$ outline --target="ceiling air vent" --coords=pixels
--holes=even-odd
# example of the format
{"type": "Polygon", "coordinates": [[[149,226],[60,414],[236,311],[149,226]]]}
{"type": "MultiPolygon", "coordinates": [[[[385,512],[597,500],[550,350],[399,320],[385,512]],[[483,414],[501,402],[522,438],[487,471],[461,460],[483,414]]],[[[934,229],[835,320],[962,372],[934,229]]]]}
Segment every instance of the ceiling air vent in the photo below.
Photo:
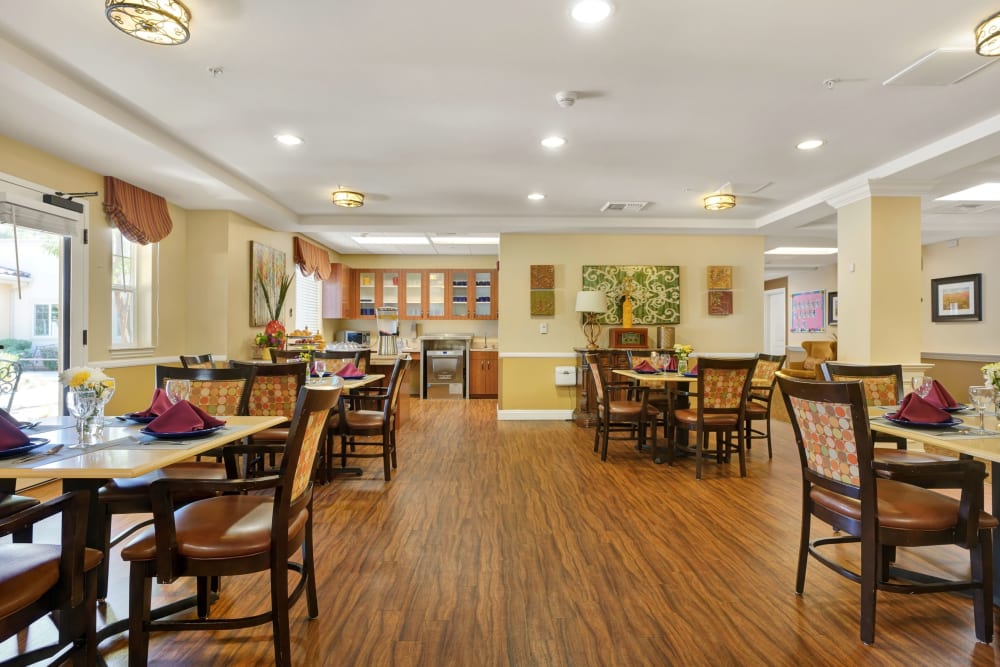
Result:
{"type": "Polygon", "coordinates": [[[625,212],[634,213],[642,211],[647,206],[649,202],[641,201],[608,201],[600,209],[601,212],[625,212]]]}

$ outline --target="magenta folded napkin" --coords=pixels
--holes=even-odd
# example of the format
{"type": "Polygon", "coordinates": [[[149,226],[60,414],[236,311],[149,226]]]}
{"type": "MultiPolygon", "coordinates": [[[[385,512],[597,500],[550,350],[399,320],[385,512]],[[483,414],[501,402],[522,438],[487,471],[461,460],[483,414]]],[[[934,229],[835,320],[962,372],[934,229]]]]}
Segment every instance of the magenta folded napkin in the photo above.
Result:
{"type": "Polygon", "coordinates": [[[29,444],[29,438],[19,427],[16,422],[12,423],[6,419],[0,419],[0,451],[6,450],[29,444]]]}
{"type": "Polygon", "coordinates": [[[926,401],[939,408],[954,408],[959,405],[946,389],[937,380],[933,380],[931,390],[925,398],[926,401]]]}
{"type": "Polygon", "coordinates": [[[885,416],[896,419],[920,423],[944,423],[952,421],[951,415],[914,393],[910,393],[905,396],[897,412],[888,414],[885,416]]]}
{"type": "Polygon", "coordinates": [[[648,360],[644,359],[637,364],[632,369],[636,371],[647,372],[657,372],[658,369],[653,366],[648,360]]]}
{"type": "Polygon", "coordinates": [[[677,371],[678,365],[678,360],[676,356],[670,355],[667,363],[664,370],[671,371],[677,371]]]}
{"type": "Polygon", "coordinates": [[[6,410],[0,409],[0,418],[16,427],[20,428],[21,422],[13,418],[6,410]]]}
{"type": "Polygon", "coordinates": [[[348,379],[364,377],[365,373],[361,371],[355,366],[353,362],[349,362],[335,373],[339,377],[348,379]]]}
{"type": "Polygon", "coordinates": [[[134,417],[157,417],[162,415],[173,406],[164,389],[160,388],[156,388],[153,395],[150,406],[146,409],[142,411],[133,413],[134,417]]]}
{"type": "Polygon", "coordinates": [[[187,401],[179,401],[147,425],[146,429],[153,432],[166,433],[177,433],[202,430],[208,428],[224,425],[226,422],[210,415],[200,408],[187,401]]]}

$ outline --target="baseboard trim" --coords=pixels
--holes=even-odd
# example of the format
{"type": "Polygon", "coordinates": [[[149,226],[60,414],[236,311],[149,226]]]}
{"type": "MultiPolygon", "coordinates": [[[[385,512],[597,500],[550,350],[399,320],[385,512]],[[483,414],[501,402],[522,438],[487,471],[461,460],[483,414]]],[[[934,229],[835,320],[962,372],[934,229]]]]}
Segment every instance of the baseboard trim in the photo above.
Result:
{"type": "Polygon", "coordinates": [[[572,420],[573,410],[497,410],[497,417],[498,421],[531,420],[568,421],[572,420]]]}

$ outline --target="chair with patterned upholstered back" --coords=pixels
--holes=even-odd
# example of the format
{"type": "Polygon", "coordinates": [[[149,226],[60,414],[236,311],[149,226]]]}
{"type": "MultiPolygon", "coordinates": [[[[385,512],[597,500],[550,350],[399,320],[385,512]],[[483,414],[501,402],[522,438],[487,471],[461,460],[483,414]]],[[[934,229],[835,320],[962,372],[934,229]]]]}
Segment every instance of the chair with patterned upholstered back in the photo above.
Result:
{"type": "Polygon", "coordinates": [[[236,368],[252,366],[255,372],[249,399],[247,413],[251,416],[284,416],[288,421],[284,424],[266,429],[251,436],[251,443],[284,443],[288,437],[291,418],[293,414],[299,392],[306,382],[309,363],[304,361],[283,363],[263,364],[249,362],[231,361],[230,366],[236,368]]]}
{"type": "MultiPolygon", "coordinates": [[[[672,463],[676,448],[695,456],[696,479],[701,479],[702,461],[707,456],[713,456],[718,463],[728,462],[733,451],[737,452],[741,477],[746,477],[745,443],[744,434],[745,408],[757,357],[741,359],[724,359],[708,357],[698,357],[697,366],[698,391],[689,395],[698,399],[696,408],[675,409],[672,424],[673,430],[684,429],[695,433],[695,444],[683,448],[675,444],[668,448],[668,462],[672,463]],[[716,448],[708,449],[708,437],[710,433],[716,433],[716,448]],[[733,432],[737,437],[734,445],[732,436],[733,432]]],[[[671,442],[677,443],[678,438],[674,437],[671,442]]]]}
{"type": "Polygon", "coordinates": [[[324,350],[322,351],[316,351],[313,355],[313,359],[321,359],[326,361],[327,372],[334,373],[349,362],[354,364],[361,372],[366,373],[370,360],[371,350],[324,350]]]}
{"type": "MultiPolygon", "coordinates": [[[[151,632],[238,629],[270,622],[273,630],[273,656],[270,662],[281,667],[291,666],[290,607],[305,592],[308,616],[315,619],[319,614],[313,551],[313,475],[316,457],[325,435],[330,410],[336,407],[343,383],[338,379],[335,385],[305,386],[299,393],[288,439],[282,446],[281,467],[277,474],[259,478],[216,481],[162,480],[151,486],[155,526],[147,528],[122,549],[122,558],[130,564],[129,607],[129,663],[136,665],[146,665],[151,632]],[[270,588],[269,610],[237,619],[229,612],[218,618],[212,617],[209,596],[201,598],[197,618],[153,620],[150,607],[153,578],[164,585],[192,576],[200,581],[267,571],[270,588]],[[204,497],[178,509],[177,494],[186,495],[195,492],[204,497]],[[290,592],[290,571],[300,576],[290,592]]],[[[235,445],[226,451],[227,459],[240,455],[258,455],[266,452],[275,445],[235,445]]],[[[237,599],[230,604],[238,608],[243,603],[237,599]]]]}
{"type": "Polygon", "coordinates": [[[183,368],[215,368],[216,366],[211,352],[206,354],[196,355],[180,355],[180,361],[183,368]]]}
{"type": "Polygon", "coordinates": [[[246,415],[248,407],[255,367],[227,368],[184,368],[173,366],[157,365],[155,369],[156,386],[163,388],[168,379],[188,379],[192,385],[188,401],[213,416],[222,417],[229,415],[246,415]]]}
{"type": "Polygon", "coordinates": [[[753,439],[766,439],[769,458],[773,457],[771,433],[771,406],[776,383],[776,374],[786,359],[785,355],[758,354],[745,411],[747,449],[751,448],[753,439]],[[762,429],[752,429],[752,421],[764,421],[762,429]]]}
{"type": "Polygon", "coordinates": [[[585,357],[594,385],[598,421],[595,431],[593,452],[600,452],[601,461],[606,461],[610,440],[635,440],[638,448],[644,448],[648,442],[655,458],[657,451],[657,441],[656,426],[661,412],[649,403],[650,387],[640,386],[627,382],[606,382],[604,373],[608,370],[601,368],[599,357],[596,353],[587,353],[585,357]],[[612,436],[615,432],[623,435],[612,436]]]}
{"type": "MultiPolygon", "coordinates": [[[[969,590],[973,594],[976,637],[989,644],[993,635],[992,568],[992,533],[998,520],[983,511],[985,466],[975,460],[956,460],[908,465],[874,460],[866,396],[861,380],[822,382],[797,380],[780,374],[778,382],[791,420],[800,461],[802,483],[800,544],[795,588],[798,595],[803,593],[808,560],[810,555],[834,571],[861,585],[860,612],[860,637],[865,644],[874,643],[877,590],[911,594],[969,590]],[[970,576],[964,579],[893,576],[890,560],[896,547],[917,547],[952,544],[969,550],[970,576]],[[810,541],[812,516],[841,533],[810,541]],[[922,487],[961,489],[958,499],[922,487]],[[860,544],[860,558],[843,544],[860,544]]],[[[926,621],[920,630],[934,632],[926,621]]]]}

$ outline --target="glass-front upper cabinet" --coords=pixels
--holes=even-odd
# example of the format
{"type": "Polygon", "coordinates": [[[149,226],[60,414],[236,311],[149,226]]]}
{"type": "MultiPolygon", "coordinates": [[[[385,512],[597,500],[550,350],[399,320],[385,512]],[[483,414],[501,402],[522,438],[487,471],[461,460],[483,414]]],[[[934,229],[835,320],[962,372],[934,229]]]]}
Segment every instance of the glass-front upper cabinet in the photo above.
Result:
{"type": "Polygon", "coordinates": [[[496,272],[491,270],[480,270],[473,273],[474,283],[473,290],[475,305],[473,310],[475,319],[497,319],[496,296],[496,272]]]}
{"type": "Polygon", "coordinates": [[[424,317],[424,299],[423,292],[425,271],[407,271],[403,273],[404,279],[404,305],[402,309],[401,316],[410,319],[419,319],[424,317]]]}
{"type": "Polygon", "coordinates": [[[446,273],[443,271],[426,271],[428,292],[427,297],[427,308],[425,317],[432,318],[442,318],[446,317],[445,303],[446,273]]]}
{"type": "Polygon", "coordinates": [[[450,271],[450,277],[451,299],[451,307],[450,318],[455,319],[463,319],[469,317],[469,296],[470,292],[469,283],[470,272],[466,271],[450,271]]]}
{"type": "Polygon", "coordinates": [[[378,304],[376,298],[377,297],[376,290],[377,284],[375,271],[358,271],[356,283],[357,287],[358,308],[357,312],[359,317],[375,317],[375,309],[378,304]]]}
{"type": "Polygon", "coordinates": [[[394,307],[398,309],[400,305],[399,287],[400,271],[381,271],[381,278],[382,293],[381,304],[382,307],[394,307]]]}

